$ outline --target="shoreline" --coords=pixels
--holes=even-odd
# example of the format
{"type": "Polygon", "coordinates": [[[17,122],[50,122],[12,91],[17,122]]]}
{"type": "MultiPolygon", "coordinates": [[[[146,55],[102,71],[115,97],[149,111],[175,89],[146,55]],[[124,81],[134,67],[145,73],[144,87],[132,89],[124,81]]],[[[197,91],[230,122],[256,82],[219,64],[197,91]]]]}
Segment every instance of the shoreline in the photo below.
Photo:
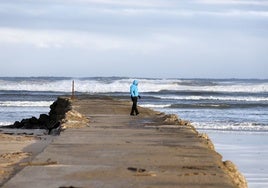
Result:
{"type": "Polygon", "coordinates": [[[228,158],[229,160],[233,161],[246,178],[248,182],[248,187],[253,188],[266,188],[268,185],[268,147],[266,143],[268,142],[268,132],[233,132],[229,133],[225,132],[207,131],[207,133],[213,142],[215,146],[216,150],[222,154],[224,160],[228,158]]]}
{"type": "MultiPolygon", "coordinates": [[[[108,118],[110,114],[120,114],[120,118],[127,118],[128,122],[129,117],[125,113],[129,111],[129,103],[125,101],[116,100],[109,98],[105,97],[91,96],[80,96],[80,99],[72,100],[65,98],[70,103],[66,112],[64,108],[65,117],[61,121],[61,130],[63,130],[63,134],[65,134],[65,130],[70,131],[74,129],[83,129],[87,127],[91,128],[92,124],[94,125],[94,119],[92,123],[90,120],[92,115],[90,114],[95,114],[97,121],[101,113],[108,118]],[[88,106],[83,103],[87,103],[92,106],[96,105],[100,105],[106,107],[110,105],[117,105],[117,108],[114,108],[113,111],[100,107],[96,109],[88,109],[88,106]],[[101,103],[109,103],[104,105],[101,103]]],[[[215,151],[213,144],[207,135],[198,133],[193,126],[190,125],[188,121],[182,120],[173,115],[165,114],[151,110],[151,109],[139,107],[142,115],[137,118],[134,122],[131,120],[132,123],[135,124],[136,128],[141,129],[141,128],[145,131],[150,130],[160,130],[166,132],[166,134],[171,134],[174,130],[179,131],[186,131],[185,133],[190,134],[192,138],[196,138],[189,142],[201,142],[200,145],[205,144],[209,151],[211,149],[210,155],[215,155],[217,158],[221,155],[215,151]],[[140,127],[142,126],[145,128],[140,127]]],[[[242,175],[230,161],[222,162],[221,168],[225,168],[224,170],[227,175],[231,178],[236,187],[245,187],[245,180],[242,175]],[[242,182],[244,183],[242,186],[242,182]]],[[[30,145],[27,151],[33,150],[30,145]]],[[[61,135],[55,139],[61,139],[61,135]]],[[[197,177],[199,173],[195,172],[197,177]]],[[[48,146],[52,145],[47,143],[47,147],[48,146]]],[[[116,122],[119,120],[114,120],[112,121],[116,122]]],[[[120,128],[124,125],[120,124],[120,128]]],[[[203,150],[208,152],[206,148],[203,150]]],[[[35,161],[34,156],[32,161],[35,161]]],[[[185,169],[189,171],[188,167],[185,169]]],[[[130,131],[135,127],[133,126],[130,131]]],[[[186,181],[184,176],[183,180],[186,181]]],[[[40,153],[42,155],[44,151],[40,153]]],[[[13,180],[12,176],[10,180],[13,180]]],[[[177,134],[182,136],[180,133],[177,134]]],[[[185,139],[181,141],[185,141],[186,137],[185,139]]],[[[198,171],[197,169],[194,170],[198,171]]]]}

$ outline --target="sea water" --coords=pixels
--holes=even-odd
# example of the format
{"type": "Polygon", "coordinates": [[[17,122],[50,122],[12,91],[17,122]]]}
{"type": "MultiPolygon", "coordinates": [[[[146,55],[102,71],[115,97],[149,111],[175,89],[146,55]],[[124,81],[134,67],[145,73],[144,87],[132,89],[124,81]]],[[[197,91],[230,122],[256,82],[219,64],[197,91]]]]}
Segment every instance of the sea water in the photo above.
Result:
{"type": "Polygon", "coordinates": [[[216,150],[223,155],[223,160],[230,160],[236,164],[236,165],[246,178],[248,182],[248,186],[254,188],[267,188],[268,186],[268,133],[260,132],[245,132],[241,131],[237,132],[227,131],[206,131],[212,140],[215,145],[216,150]]]}
{"type": "MultiPolygon", "coordinates": [[[[268,135],[268,80],[248,79],[169,79],[139,78],[139,90],[142,98],[139,102],[139,105],[167,113],[177,114],[181,118],[191,121],[198,131],[207,133],[212,139],[217,151],[222,154],[224,160],[230,160],[235,162],[240,170],[246,177],[248,181],[249,187],[268,187],[268,165],[267,161],[268,157],[267,139],[268,135]]],[[[81,78],[59,77],[2,77],[0,80],[0,126],[8,125],[26,118],[49,112],[49,107],[60,95],[70,95],[72,87],[72,81],[75,80],[75,89],[76,95],[83,94],[96,94],[123,98],[129,101],[129,87],[134,78],[120,77],[97,77],[81,78]]]]}

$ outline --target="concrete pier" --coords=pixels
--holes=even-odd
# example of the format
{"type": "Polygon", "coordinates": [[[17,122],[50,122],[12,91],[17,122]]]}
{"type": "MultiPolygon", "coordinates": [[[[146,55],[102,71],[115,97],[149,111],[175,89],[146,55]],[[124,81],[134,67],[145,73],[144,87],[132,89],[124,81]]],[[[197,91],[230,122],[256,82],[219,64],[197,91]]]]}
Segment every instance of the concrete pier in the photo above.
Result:
{"type": "Polygon", "coordinates": [[[5,188],[12,188],[16,187],[25,188],[33,187],[40,188],[80,187],[99,188],[115,188],[144,187],[148,188],[154,187],[181,188],[185,187],[194,188],[201,187],[230,188],[246,186],[241,184],[239,177],[234,176],[228,167],[222,161],[221,155],[215,152],[208,139],[203,137],[190,125],[181,125],[176,121],[167,121],[167,117],[163,114],[144,108],[139,107],[141,113],[137,116],[129,116],[131,104],[125,101],[99,97],[88,96],[72,100],[70,102],[72,111],[66,115],[65,119],[62,123],[62,129],[61,134],[55,137],[51,143],[39,154],[29,162],[18,164],[26,166],[2,186],[5,188]]]}

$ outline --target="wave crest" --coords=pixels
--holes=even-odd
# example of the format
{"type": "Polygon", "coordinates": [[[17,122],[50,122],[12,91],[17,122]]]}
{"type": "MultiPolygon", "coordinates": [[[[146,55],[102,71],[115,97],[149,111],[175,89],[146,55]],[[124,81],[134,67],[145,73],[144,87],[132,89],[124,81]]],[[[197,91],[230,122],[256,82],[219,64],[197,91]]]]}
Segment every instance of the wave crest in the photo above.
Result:
{"type": "MultiPolygon", "coordinates": [[[[133,80],[132,78],[118,78],[114,77],[110,78],[74,78],[76,79],[68,78],[52,78],[49,77],[45,78],[37,78],[33,79],[25,78],[15,78],[11,79],[4,78],[0,79],[0,90],[5,91],[9,90],[30,91],[45,91],[66,92],[70,92],[72,87],[72,80],[76,81],[75,82],[75,90],[78,92],[99,93],[118,92],[129,92],[129,87],[133,80]]],[[[250,92],[254,93],[259,92],[268,92],[268,82],[267,80],[256,82],[258,81],[249,81],[245,80],[244,82],[235,80],[231,81],[218,80],[214,81],[200,80],[196,81],[196,80],[167,79],[166,79],[139,79],[139,88],[141,92],[157,92],[165,90],[168,91],[187,91],[220,92],[250,92]]]]}

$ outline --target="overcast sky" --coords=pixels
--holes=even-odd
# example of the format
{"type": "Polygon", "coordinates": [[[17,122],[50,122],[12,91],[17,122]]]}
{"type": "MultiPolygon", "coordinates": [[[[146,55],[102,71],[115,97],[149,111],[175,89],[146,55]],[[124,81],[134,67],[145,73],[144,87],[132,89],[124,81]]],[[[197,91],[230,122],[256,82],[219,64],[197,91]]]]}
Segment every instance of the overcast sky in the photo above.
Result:
{"type": "Polygon", "coordinates": [[[71,76],[80,77],[103,76],[115,76],[181,78],[268,78],[268,0],[135,0],[0,0],[0,76],[71,76]]]}

